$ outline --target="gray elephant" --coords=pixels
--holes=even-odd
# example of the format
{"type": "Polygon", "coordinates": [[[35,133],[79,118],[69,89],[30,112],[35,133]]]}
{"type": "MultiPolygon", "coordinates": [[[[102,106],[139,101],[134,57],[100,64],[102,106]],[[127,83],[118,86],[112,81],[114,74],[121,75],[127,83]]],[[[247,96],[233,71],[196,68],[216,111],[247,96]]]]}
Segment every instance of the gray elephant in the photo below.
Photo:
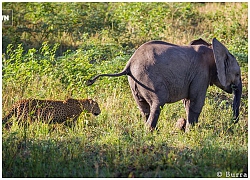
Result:
{"type": "Polygon", "coordinates": [[[101,74],[86,82],[87,85],[92,85],[100,76],[108,76],[115,77],[124,75],[128,75],[129,84],[134,98],[138,105],[141,112],[146,118],[146,123],[152,131],[155,128],[162,108],[166,103],[173,103],[180,100],[183,100],[187,116],[186,130],[192,125],[198,122],[198,118],[202,110],[204,104],[206,92],[209,85],[215,85],[228,93],[234,93],[233,108],[233,115],[236,123],[239,117],[239,109],[242,90],[241,71],[235,57],[230,53],[226,47],[215,38],[214,38],[211,45],[202,39],[194,40],[187,46],[176,45],[161,41],[150,41],[140,46],[131,57],[123,71],[119,73],[111,74],[101,74]]]}

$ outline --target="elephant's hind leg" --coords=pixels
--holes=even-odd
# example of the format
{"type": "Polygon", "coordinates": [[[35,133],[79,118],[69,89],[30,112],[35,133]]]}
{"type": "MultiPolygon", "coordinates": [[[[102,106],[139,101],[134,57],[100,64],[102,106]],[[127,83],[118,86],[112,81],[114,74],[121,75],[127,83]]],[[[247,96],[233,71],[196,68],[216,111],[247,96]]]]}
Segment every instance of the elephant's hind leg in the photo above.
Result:
{"type": "Polygon", "coordinates": [[[156,126],[160,113],[160,105],[152,105],[150,106],[147,102],[147,101],[142,98],[138,99],[136,96],[135,99],[137,103],[142,115],[145,117],[145,121],[146,123],[150,129],[150,130],[154,130],[156,126]]]}
{"type": "Polygon", "coordinates": [[[145,119],[146,122],[148,118],[150,113],[150,106],[146,100],[142,97],[141,93],[140,93],[136,83],[135,82],[132,78],[128,77],[128,79],[132,93],[133,96],[140,110],[142,115],[145,119]]]}
{"type": "Polygon", "coordinates": [[[149,130],[154,130],[156,127],[158,120],[161,110],[160,105],[153,104],[150,108],[150,114],[146,123],[149,127],[151,129],[149,130]]]}
{"type": "Polygon", "coordinates": [[[142,100],[138,100],[137,98],[135,98],[137,103],[142,115],[145,119],[145,121],[147,121],[149,117],[150,113],[150,107],[148,103],[144,100],[140,99],[142,100]]]}

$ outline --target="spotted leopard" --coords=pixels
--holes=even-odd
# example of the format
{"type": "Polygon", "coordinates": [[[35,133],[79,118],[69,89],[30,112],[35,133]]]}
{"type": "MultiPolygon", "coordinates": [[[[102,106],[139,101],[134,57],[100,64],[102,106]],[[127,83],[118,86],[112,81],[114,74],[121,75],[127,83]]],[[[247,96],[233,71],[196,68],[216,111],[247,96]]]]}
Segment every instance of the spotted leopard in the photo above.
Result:
{"type": "Polygon", "coordinates": [[[70,118],[72,118],[76,120],[84,110],[93,114],[96,116],[100,114],[101,112],[98,103],[91,99],[84,99],[80,100],[76,99],[71,99],[71,98],[64,101],[47,100],[31,99],[27,99],[19,101],[13,105],[11,110],[10,111],[2,120],[3,123],[5,123],[5,127],[11,126],[11,123],[7,123],[8,119],[10,119],[14,114],[18,121],[19,120],[28,119],[33,120],[37,118],[43,120],[49,120],[53,122],[61,123],[70,118]]]}

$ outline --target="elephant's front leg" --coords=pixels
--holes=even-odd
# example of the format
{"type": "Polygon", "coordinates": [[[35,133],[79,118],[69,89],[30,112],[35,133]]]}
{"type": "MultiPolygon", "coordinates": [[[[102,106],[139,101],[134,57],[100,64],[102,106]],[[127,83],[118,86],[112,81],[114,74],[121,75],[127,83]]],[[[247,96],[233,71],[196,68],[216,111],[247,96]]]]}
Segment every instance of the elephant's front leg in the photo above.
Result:
{"type": "Polygon", "coordinates": [[[207,76],[203,76],[206,78],[202,78],[198,76],[197,76],[190,85],[189,90],[189,94],[188,98],[183,100],[183,101],[186,111],[187,116],[187,120],[185,129],[186,133],[188,131],[190,126],[192,126],[196,123],[198,123],[198,119],[203,107],[205,101],[206,91],[209,84],[208,78],[207,76]]]}
{"type": "Polygon", "coordinates": [[[184,99],[183,101],[185,108],[187,117],[187,121],[186,125],[185,130],[188,131],[189,127],[195,125],[195,123],[198,123],[198,119],[202,109],[204,102],[192,101],[191,101],[188,99],[184,99]]]}

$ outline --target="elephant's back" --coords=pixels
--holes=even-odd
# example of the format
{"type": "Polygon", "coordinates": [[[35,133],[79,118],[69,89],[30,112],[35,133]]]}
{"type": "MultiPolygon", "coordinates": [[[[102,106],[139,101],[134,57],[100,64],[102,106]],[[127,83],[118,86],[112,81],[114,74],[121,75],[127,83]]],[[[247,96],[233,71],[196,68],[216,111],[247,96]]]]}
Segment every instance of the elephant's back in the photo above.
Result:
{"type": "Polygon", "coordinates": [[[177,45],[163,41],[159,40],[151,40],[153,41],[149,41],[141,45],[141,47],[144,46],[149,46],[158,45],[162,45],[165,46],[163,45],[168,46],[179,46],[177,45]]]}
{"type": "Polygon", "coordinates": [[[160,92],[161,90],[165,94],[163,98],[165,102],[170,103],[175,102],[179,100],[188,96],[188,87],[193,78],[195,74],[195,70],[196,66],[193,61],[195,60],[191,55],[193,50],[192,47],[184,46],[179,46],[171,44],[161,41],[151,41],[141,46],[138,50],[133,56],[131,60],[130,69],[131,73],[136,80],[150,89],[155,92],[160,92]]]}
{"type": "Polygon", "coordinates": [[[176,64],[182,63],[183,59],[184,61],[189,59],[191,58],[186,58],[195,51],[192,47],[188,46],[180,46],[162,41],[149,41],[140,46],[135,52],[131,58],[129,63],[131,66],[138,67],[137,70],[140,66],[141,68],[146,67],[155,66],[156,64],[163,65],[175,63],[176,64]]]}

